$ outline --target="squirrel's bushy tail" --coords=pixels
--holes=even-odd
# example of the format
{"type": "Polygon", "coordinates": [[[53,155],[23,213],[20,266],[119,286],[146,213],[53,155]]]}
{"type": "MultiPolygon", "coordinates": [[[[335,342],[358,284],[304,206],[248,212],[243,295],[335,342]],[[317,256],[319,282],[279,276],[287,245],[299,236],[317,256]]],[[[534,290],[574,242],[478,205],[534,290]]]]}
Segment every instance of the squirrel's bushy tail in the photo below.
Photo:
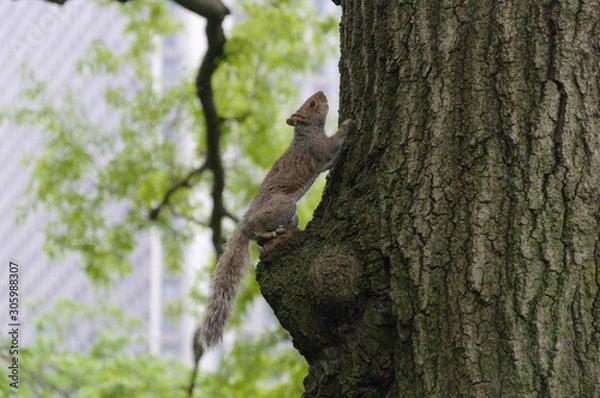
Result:
{"type": "Polygon", "coordinates": [[[249,239],[237,228],[233,233],[228,242],[226,249],[219,259],[215,268],[214,272],[211,295],[208,301],[205,317],[201,327],[200,336],[200,342],[206,350],[218,343],[222,337],[236,299],[236,294],[250,260],[249,243],[249,239]]]}

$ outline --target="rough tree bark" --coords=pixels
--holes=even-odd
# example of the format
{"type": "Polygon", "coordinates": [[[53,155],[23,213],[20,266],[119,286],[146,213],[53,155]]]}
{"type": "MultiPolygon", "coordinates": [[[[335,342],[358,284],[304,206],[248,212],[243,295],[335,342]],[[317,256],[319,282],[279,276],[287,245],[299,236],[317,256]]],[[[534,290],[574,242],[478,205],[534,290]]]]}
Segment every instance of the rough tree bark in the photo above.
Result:
{"type": "Polygon", "coordinates": [[[600,4],[596,1],[560,2],[555,0],[500,2],[491,0],[403,2],[344,0],[341,30],[341,118],[353,117],[357,122],[331,172],[323,200],[305,232],[294,231],[268,245],[257,271],[262,292],[310,365],[305,397],[600,397],[600,4]]]}

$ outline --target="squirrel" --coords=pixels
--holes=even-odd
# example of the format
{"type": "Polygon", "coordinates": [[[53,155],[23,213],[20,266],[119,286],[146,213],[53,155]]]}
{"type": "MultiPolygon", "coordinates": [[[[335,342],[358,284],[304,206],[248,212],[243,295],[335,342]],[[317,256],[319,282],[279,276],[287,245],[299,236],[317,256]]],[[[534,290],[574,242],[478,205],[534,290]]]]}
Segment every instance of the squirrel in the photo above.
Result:
{"type": "Polygon", "coordinates": [[[254,239],[260,244],[281,234],[285,231],[297,227],[299,220],[296,211],[296,203],[309,189],[319,174],[330,168],[347,132],[355,124],[352,119],[345,120],[335,134],[329,137],[325,134],[324,125],[329,108],[327,99],[323,92],[319,91],[307,99],[298,110],[286,120],[287,124],[294,127],[294,135],[290,146],[273,165],[260,186],[252,202],[228,241],[226,249],[217,262],[214,272],[212,286],[212,293],[208,301],[205,318],[199,330],[198,341],[205,349],[209,349],[221,341],[230,313],[235,302],[236,294],[250,260],[249,242],[254,239]]]}

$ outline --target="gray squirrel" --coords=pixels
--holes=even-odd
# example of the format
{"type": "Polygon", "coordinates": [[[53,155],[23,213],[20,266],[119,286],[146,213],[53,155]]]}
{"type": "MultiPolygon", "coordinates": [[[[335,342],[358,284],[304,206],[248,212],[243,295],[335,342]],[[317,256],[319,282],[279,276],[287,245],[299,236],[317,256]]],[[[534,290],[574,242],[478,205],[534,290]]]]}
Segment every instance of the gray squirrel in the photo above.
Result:
{"type": "Polygon", "coordinates": [[[308,98],[298,110],[287,119],[286,123],[294,128],[294,137],[289,147],[273,165],[258,190],[251,204],[228,241],[226,249],[219,259],[214,271],[212,286],[212,293],[208,301],[205,317],[199,331],[199,343],[207,350],[221,341],[235,301],[237,291],[250,261],[249,240],[261,242],[277,237],[287,230],[297,227],[299,221],[296,211],[296,203],[307,191],[320,173],[329,169],[343,141],[345,134],[355,124],[352,119],[345,120],[335,134],[330,137],[325,134],[324,125],[329,108],[327,98],[320,90],[308,98]]]}

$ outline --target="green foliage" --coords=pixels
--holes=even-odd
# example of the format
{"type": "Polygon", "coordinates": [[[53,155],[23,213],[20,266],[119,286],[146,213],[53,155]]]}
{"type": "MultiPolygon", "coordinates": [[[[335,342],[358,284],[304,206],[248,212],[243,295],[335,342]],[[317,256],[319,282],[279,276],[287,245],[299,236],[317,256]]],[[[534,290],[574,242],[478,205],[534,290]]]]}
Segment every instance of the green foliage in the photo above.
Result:
{"type": "MultiPolygon", "coordinates": [[[[92,308],[70,300],[59,300],[54,310],[42,315],[32,323],[38,333],[32,345],[19,349],[19,393],[21,397],[28,398],[63,396],[92,398],[117,397],[165,397],[174,398],[187,396],[188,384],[192,369],[177,361],[154,356],[148,353],[144,347],[148,344],[141,334],[141,322],[133,320],[118,308],[106,305],[92,308]],[[92,339],[92,345],[88,352],[78,353],[68,350],[70,329],[80,324],[94,324],[99,331],[92,339]]],[[[308,368],[297,352],[289,347],[288,337],[280,328],[257,338],[238,340],[230,353],[224,357],[218,372],[202,372],[198,378],[195,396],[205,397],[290,397],[302,395],[302,381],[308,368]]],[[[0,340],[0,366],[6,370],[10,359],[7,354],[10,342],[3,336],[0,340]]],[[[7,396],[15,391],[6,383],[0,383],[0,396],[7,396]]]]}
{"type": "MultiPolygon", "coordinates": [[[[104,84],[104,98],[93,103],[105,110],[106,117],[97,121],[90,117],[85,104],[85,85],[62,88],[60,92],[50,90],[45,82],[38,81],[30,70],[25,69],[23,99],[18,106],[0,110],[0,120],[36,127],[44,134],[45,147],[42,153],[30,156],[32,178],[21,218],[42,207],[47,215],[45,249],[53,260],[73,251],[80,256],[89,277],[99,285],[108,286],[113,278],[131,272],[130,256],[139,237],[152,228],[160,234],[169,271],[176,272],[181,268],[183,250],[195,234],[205,228],[211,206],[207,201],[211,176],[199,173],[166,199],[167,192],[202,164],[206,150],[203,114],[195,94],[193,71],[184,71],[177,82],[161,90],[150,66],[152,54],[163,36],[175,34],[180,27],[163,0],[140,0],[117,5],[111,0],[97,0],[102,5],[119,9],[127,19],[123,39],[129,44],[123,52],[115,52],[99,39],[91,44],[88,56],[77,64],[80,82],[93,79],[104,84]],[[181,149],[191,136],[196,158],[181,157],[181,149]],[[149,215],[163,202],[160,213],[154,219],[149,215]],[[124,83],[123,76],[129,77],[129,84],[124,83]]],[[[313,72],[334,47],[331,37],[336,28],[335,17],[315,13],[304,0],[271,1],[263,0],[239,0],[233,10],[237,22],[228,34],[224,57],[213,78],[216,105],[223,122],[224,161],[226,170],[226,207],[240,217],[272,163],[288,146],[293,130],[283,122],[300,104],[296,90],[303,73],[313,72]]],[[[133,342],[131,334],[103,334],[88,354],[75,354],[59,348],[65,336],[46,316],[40,330],[54,329],[54,334],[38,337],[33,346],[23,351],[32,383],[23,396],[45,396],[44,382],[57,391],[77,392],[74,396],[178,396],[184,383],[181,377],[188,374],[181,366],[168,364],[146,354],[122,355],[133,342]]],[[[280,330],[255,341],[238,342],[216,375],[200,375],[199,391],[222,394],[201,396],[297,396],[307,366],[295,350],[283,349],[285,336],[280,330]]],[[[324,183],[321,179],[298,206],[302,226],[306,223],[319,200],[324,183]]],[[[251,277],[239,310],[243,311],[259,290],[251,277]]],[[[205,298],[196,291],[195,299],[201,302],[205,298]]]]}
{"type": "MultiPolygon", "coordinates": [[[[26,69],[23,79],[28,86],[24,93],[24,105],[3,112],[17,124],[38,126],[45,134],[45,150],[31,162],[33,174],[28,192],[30,201],[21,211],[26,215],[38,206],[45,208],[50,216],[46,224],[46,250],[52,259],[58,259],[67,252],[76,252],[81,256],[87,273],[95,282],[107,284],[112,277],[130,272],[130,254],[135,246],[137,236],[154,224],[161,231],[166,254],[165,260],[173,272],[181,265],[182,249],[196,230],[192,222],[177,223],[175,214],[166,212],[154,223],[148,212],[161,201],[169,187],[181,180],[191,165],[179,159],[177,139],[193,125],[200,124],[194,100],[194,91],[189,82],[182,81],[161,92],[155,89],[156,80],[147,63],[156,46],[156,36],[173,33],[177,25],[163,0],[129,2],[120,8],[127,18],[124,37],[131,45],[120,54],[110,51],[102,41],[93,41],[87,58],[78,64],[78,74],[87,79],[96,79],[105,85],[105,98],[96,102],[94,106],[106,107],[111,120],[91,120],[81,98],[85,90],[66,87],[62,93],[49,92],[44,82],[36,81],[32,72],[26,69]],[[135,83],[126,88],[117,75],[134,77],[135,83]],[[173,133],[172,137],[166,137],[165,126],[169,126],[173,133]]],[[[182,217],[192,217],[203,209],[189,193],[173,197],[173,209],[184,208],[188,210],[182,217]]]]}
{"type": "MultiPolygon", "coordinates": [[[[205,127],[190,73],[184,73],[179,81],[163,90],[156,90],[156,78],[152,75],[149,60],[161,36],[173,34],[179,26],[161,0],[148,0],[127,3],[118,7],[128,19],[123,32],[130,47],[117,54],[100,41],[93,41],[86,58],[79,62],[77,70],[85,79],[98,79],[105,84],[104,102],[111,120],[91,120],[81,98],[85,92],[67,86],[62,93],[51,92],[27,69],[22,78],[28,87],[23,91],[24,102],[20,106],[0,111],[1,116],[19,124],[37,126],[45,133],[46,149],[31,162],[33,174],[29,190],[29,203],[22,207],[23,216],[40,205],[50,213],[46,226],[46,249],[52,259],[58,259],[68,251],[80,254],[87,273],[96,282],[107,284],[112,277],[131,272],[129,256],[136,243],[136,237],[154,225],[160,231],[170,271],[176,272],[181,265],[182,249],[206,222],[211,204],[206,204],[208,181],[203,174],[192,179],[189,186],[176,190],[156,220],[151,220],[150,214],[164,199],[167,192],[203,161],[205,127]],[[180,155],[181,143],[190,131],[200,159],[182,159],[180,155]],[[124,86],[116,74],[135,77],[135,86],[124,86]]],[[[242,16],[228,35],[224,59],[213,78],[217,107],[224,120],[225,165],[227,174],[226,203],[231,212],[241,215],[269,167],[284,150],[291,138],[292,129],[283,122],[289,113],[299,106],[296,86],[292,79],[319,66],[327,53],[334,48],[326,39],[336,27],[332,16],[321,16],[310,10],[302,0],[277,2],[254,0],[239,1],[234,12],[242,16]]],[[[299,212],[304,225],[320,196],[321,181],[300,205],[299,212]]],[[[114,7],[114,2],[102,0],[107,7],[114,7]]]]}
{"type": "Polygon", "coordinates": [[[218,371],[214,373],[205,373],[198,376],[197,386],[195,390],[197,396],[204,397],[253,398],[298,397],[303,393],[302,382],[307,373],[307,366],[305,362],[300,360],[299,354],[289,346],[288,337],[280,328],[258,338],[244,339],[237,339],[232,352],[225,356],[218,371]]]}
{"type": "MultiPolygon", "coordinates": [[[[55,310],[45,314],[35,321],[34,325],[38,333],[36,338],[30,346],[19,349],[19,395],[28,398],[63,396],[92,398],[117,397],[185,397],[190,369],[178,362],[154,356],[139,348],[147,344],[140,334],[141,321],[133,321],[118,308],[107,306],[91,308],[72,301],[62,300],[57,303],[55,310]],[[77,353],[67,350],[70,328],[83,323],[93,323],[99,331],[93,338],[93,344],[87,353],[77,353]]],[[[5,397],[14,391],[7,383],[0,383],[0,390],[5,397]]],[[[3,338],[0,342],[0,353],[8,353],[8,342],[3,338]]],[[[0,354],[0,366],[7,368],[9,358],[4,354],[0,354]]]]}

